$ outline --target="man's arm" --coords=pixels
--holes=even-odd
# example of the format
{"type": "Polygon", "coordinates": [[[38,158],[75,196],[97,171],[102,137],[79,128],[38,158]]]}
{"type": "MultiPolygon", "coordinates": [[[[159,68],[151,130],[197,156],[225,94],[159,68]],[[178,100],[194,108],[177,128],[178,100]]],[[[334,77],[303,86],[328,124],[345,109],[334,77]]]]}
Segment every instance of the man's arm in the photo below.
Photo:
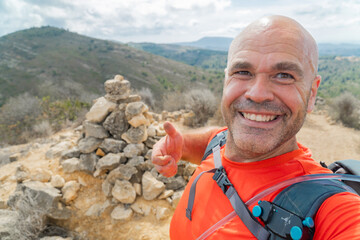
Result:
{"type": "Polygon", "coordinates": [[[203,155],[211,136],[220,128],[216,127],[208,127],[186,131],[182,133],[176,130],[174,126],[169,122],[164,122],[164,130],[166,131],[167,135],[158,141],[153,147],[152,160],[153,163],[158,172],[167,177],[170,177],[175,175],[177,171],[177,163],[180,159],[188,161],[196,164],[200,164],[203,155]]]}

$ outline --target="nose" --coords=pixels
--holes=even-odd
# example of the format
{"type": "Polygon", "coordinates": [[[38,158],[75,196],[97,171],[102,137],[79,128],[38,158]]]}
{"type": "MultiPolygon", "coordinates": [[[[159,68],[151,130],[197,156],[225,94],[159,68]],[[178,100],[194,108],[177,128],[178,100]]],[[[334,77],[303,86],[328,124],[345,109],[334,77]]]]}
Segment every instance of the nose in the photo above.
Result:
{"type": "Polygon", "coordinates": [[[269,101],[273,101],[274,97],[271,87],[271,84],[269,80],[266,76],[262,76],[260,75],[253,78],[253,79],[249,81],[247,90],[245,93],[245,97],[248,99],[258,103],[269,101]]]}

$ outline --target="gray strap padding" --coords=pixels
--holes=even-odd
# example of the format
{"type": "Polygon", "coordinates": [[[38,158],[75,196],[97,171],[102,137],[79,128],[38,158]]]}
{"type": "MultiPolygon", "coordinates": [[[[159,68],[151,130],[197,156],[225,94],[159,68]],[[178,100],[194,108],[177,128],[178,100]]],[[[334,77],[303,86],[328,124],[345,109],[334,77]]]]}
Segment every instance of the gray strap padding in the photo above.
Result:
{"type": "Polygon", "coordinates": [[[227,190],[226,195],[235,211],[244,224],[255,237],[259,240],[266,240],[269,238],[270,234],[258,221],[252,214],[247,207],[238,194],[233,186],[232,186],[227,190]]]}
{"type": "Polygon", "coordinates": [[[186,211],[186,216],[190,221],[192,220],[191,218],[194,201],[195,197],[196,189],[197,180],[198,181],[202,174],[210,172],[214,173],[216,170],[216,168],[210,170],[201,172],[195,179],[191,186],[189,194],[188,203],[188,205],[186,211]]]}
{"type": "Polygon", "coordinates": [[[212,149],[214,158],[214,162],[215,168],[218,168],[222,166],[221,156],[220,151],[220,146],[218,145],[216,146],[212,149]]]}

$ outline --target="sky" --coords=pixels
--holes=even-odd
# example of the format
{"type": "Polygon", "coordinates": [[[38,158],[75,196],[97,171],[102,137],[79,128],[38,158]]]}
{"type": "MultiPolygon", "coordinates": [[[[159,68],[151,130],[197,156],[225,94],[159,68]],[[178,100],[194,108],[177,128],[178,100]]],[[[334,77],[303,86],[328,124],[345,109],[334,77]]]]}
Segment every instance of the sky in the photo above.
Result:
{"type": "Polygon", "coordinates": [[[120,0],[0,0],[0,36],[32,27],[52,26],[61,28],[84,35],[101,39],[113,40],[123,42],[144,42],[167,43],[195,41],[203,37],[212,36],[235,37],[246,26],[253,21],[261,17],[271,15],[283,15],[293,18],[302,24],[314,37],[318,43],[351,43],[360,44],[360,0],[247,0],[120,0]]]}

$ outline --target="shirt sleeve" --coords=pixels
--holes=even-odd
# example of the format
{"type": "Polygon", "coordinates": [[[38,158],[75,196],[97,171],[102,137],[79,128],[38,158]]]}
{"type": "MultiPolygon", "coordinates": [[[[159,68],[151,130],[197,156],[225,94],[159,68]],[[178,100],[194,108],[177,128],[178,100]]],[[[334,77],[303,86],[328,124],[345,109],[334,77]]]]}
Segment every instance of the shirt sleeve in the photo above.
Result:
{"type": "Polygon", "coordinates": [[[339,193],[325,200],[319,209],[316,215],[315,220],[315,231],[314,240],[360,240],[360,196],[351,193],[345,192],[343,193],[339,193]]]}

